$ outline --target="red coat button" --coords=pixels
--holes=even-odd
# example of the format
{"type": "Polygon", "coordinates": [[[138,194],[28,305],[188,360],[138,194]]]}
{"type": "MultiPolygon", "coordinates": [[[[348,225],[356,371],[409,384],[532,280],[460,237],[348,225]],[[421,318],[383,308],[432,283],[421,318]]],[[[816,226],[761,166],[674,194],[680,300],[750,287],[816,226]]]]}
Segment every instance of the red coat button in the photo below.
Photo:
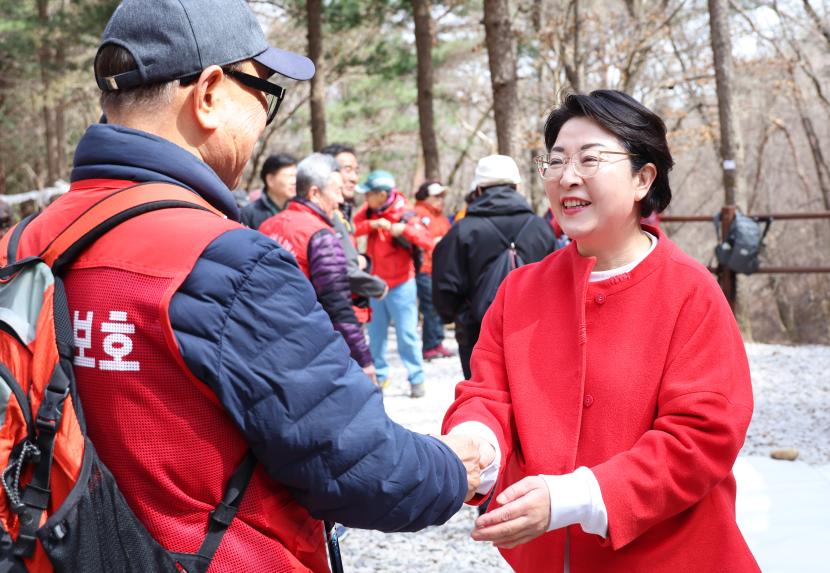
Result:
{"type": "Polygon", "coordinates": [[[588,394],[584,396],[584,406],[587,408],[591,407],[594,401],[592,395],[588,394]]]}
{"type": "Polygon", "coordinates": [[[594,301],[599,305],[603,305],[606,301],[606,296],[601,293],[596,295],[594,301]]]}

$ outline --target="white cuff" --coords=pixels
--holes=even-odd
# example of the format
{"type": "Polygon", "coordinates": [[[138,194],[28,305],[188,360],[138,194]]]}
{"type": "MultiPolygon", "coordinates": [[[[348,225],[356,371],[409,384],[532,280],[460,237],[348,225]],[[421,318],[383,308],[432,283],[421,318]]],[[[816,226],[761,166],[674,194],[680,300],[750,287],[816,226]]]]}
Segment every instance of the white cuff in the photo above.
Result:
{"type": "Polygon", "coordinates": [[[498,441],[493,431],[483,423],[475,421],[466,421],[452,428],[449,432],[450,435],[465,435],[479,438],[491,445],[495,451],[495,456],[492,463],[482,470],[480,476],[480,484],[476,491],[477,494],[484,495],[488,494],[495,484],[497,479],[501,460],[501,455],[498,441]]]}
{"type": "Polygon", "coordinates": [[[607,510],[604,504],[598,482],[592,471],[586,467],[579,467],[573,473],[561,475],[540,475],[548,486],[550,498],[550,520],[548,531],[574,524],[579,524],[586,533],[599,535],[603,537],[607,536],[608,525],[607,520],[607,510]]]}

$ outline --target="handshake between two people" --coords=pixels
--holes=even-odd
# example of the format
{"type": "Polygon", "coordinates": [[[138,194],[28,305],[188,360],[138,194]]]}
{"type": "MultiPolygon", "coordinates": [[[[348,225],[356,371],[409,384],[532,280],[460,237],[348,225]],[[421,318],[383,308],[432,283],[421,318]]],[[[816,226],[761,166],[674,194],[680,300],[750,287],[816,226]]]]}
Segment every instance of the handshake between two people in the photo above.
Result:
{"type": "Polygon", "coordinates": [[[492,445],[479,437],[463,435],[448,434],[437,437],[454,452],[463,463],[467,473],[467,494],[464,501],[472,500],[481,482],[481,472],[493,463],[496,452],[492,445]]]}
{"type": "MultiPolygon", "coordinates": [[[[540,476],[528,476],[502,491],[495,499],[499,507],[478,517],[471,535],[474,540],[489,542],[499,548],[509,549],[532,540],[547,531],[551,518],[550,495],[547,484],[540,476]]],[[[439,437],[461,459],[467,471],[468,486],[465,501],[473,499],[480,484],[482,471],[493,463],[496,453],[492,445],[482,438],[463,435],[444,435],[439,437]]]]}

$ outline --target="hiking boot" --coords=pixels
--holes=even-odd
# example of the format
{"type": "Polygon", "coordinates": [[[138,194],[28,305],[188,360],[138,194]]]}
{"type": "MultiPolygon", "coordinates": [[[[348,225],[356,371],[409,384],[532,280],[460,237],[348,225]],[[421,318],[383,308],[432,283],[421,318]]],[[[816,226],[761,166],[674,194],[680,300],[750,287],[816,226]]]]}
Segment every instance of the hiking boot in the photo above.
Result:
{"type": "Polygon", "coordinates": [[[447,348],[441,343],[435,349],[440,353],[440,357],[447,358],[455,356],[456,354],[455,352],[447,348]]]}
{"type": "Polygon", "coordinates": [[[423,383],[418,384],[412,384],[411,389],[410,398],[420,398],[425,396],[425,387],[423,383]]]}
{"type": "Polygon", "coordinates": [[[448,349],[441,343],[435,347],[427,350],[423,351],[422,355],[424,360],[429,361],[438,358],[445,358],[455,356],[454,352],[448,349]]]}
{"type": "Polygon", "coordinates": [[[423,360],[430,361],[434,359],[443,357],[443,355],[439,349],[440,345],[439,346],[429,349],[423,351],[422,354],[423,360]]]}

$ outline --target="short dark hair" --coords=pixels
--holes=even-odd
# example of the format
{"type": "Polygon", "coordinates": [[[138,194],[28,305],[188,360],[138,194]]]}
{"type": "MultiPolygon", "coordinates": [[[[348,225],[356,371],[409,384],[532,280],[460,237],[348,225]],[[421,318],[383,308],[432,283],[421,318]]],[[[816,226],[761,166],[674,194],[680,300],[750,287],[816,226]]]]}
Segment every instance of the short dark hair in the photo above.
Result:
{"type": "Polygon", "coordinates": [[[565,95],[560,106],[552,111],[546,121],[544,129],[546,149],[550,152],[563,125],[573,117],[587,117],[616,136],[629,153],[635,155],[630,158],[633,172],[638,172],[648,163],[655,164],[656,176],[647,194],[640,203],[641,216],[646,217],[655,212],[660,213],[669,205],[672,196],[668,175],[674,164],[666,138],[667,130],[664,122],[659,116],[625,93],[615,90],[596,90],[586,95],[573,93],[565,95]]]}
{"type": "Polygon", "coordinates": [[[267,158],[263,164],[260,174],[261,179],[264,185],[267,185],[266,176],[275,173],[287,167],[295,166],[297,165],[297,161],[295,157],[286,153],[272,154],[267,158]]]}
{"type": "Polygon", "coordinates": [[[347,144],[339,143],[334,143],[326,146],[321,149],[320,153],[326,154],[335,157],[342,153],[349,153],[355,156],[357,156],[355,148],[347,144]]]}

